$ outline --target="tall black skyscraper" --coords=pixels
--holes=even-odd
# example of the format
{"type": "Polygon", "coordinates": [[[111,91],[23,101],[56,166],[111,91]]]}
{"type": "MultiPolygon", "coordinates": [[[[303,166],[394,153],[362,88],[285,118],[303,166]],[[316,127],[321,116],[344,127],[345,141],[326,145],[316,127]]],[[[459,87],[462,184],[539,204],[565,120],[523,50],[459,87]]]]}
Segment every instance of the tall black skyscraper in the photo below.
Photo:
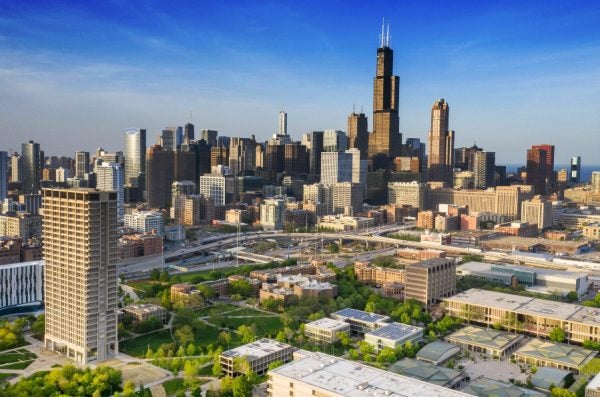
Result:
{"type": "Polygon", "coordinates": [[[40,188],[40,182],[42,178],[42,171],[44,160],[39,144],[32,141],[27,142],[29,143],[22,143],[22,150],[21,158],[22,164],[22,190],[25,194],[38,192],[40,188]]]}

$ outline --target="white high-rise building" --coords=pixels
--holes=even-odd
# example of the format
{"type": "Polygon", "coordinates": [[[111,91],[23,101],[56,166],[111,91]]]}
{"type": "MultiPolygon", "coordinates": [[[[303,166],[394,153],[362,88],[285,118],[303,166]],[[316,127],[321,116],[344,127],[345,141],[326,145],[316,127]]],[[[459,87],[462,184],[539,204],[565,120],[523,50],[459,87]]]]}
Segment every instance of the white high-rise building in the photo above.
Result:
{"type": "Polygon", "coordinates": [[[552,226],[553,222],[552,206],[552,202],[544,199],[538,195],[529,200],[524,200],[521,205],[521,221],[533,224],[537,224],[539,229],[544,229],[552,226]]]}
{"type": "Polygon", "coordinates": [[[114,357],[118,352],[117,323],[117,225],[116,192],[103,192],[92,189],[43,189],[43,233],[45,265],[45,325],[44,348],[57,352],[81,364],[104,361],[114,357]]]}
{"type": "Polygon", "coordinates": [[[346,154],[350,154],[352,158],[352,176],[350,182],[363,184],[366,188],[366,183],[368,164],[368,160],[361,160],[361,153],[359,149],[353,148],[345,151],[346,154]]]}
{"type": "Polygon", "coordinates": [[[287,125],[287,113],[283,110],[279,112],[279,121],[278,134],[281,135],[286,135],[288,134],[287,125]]]}
{"type": "Polygon", "coordinates": [[[329,129],[323,131],[323,150],[329,152],[335,152],[333,151],[342,152],[348,150],[348,139],[346,134],[344,131],[329,129]]]}
{"type": "Polygon", "coordinates": [[[272,198],[270,199],[265,199],[261,205],[260,214],[260,223],[264,231],[265,230],[283,230],[285,221],[285,213],[286,209],[285,200],[282,198],[272,198]]]}
{"type": "Polygon", "coordinates": [[[591,180],[592,190],[594,193],[600,193],[600,171],[593,171],[592,174],[591,180]]]}
{"type": "Polygon", "coordinates": [[[122,219],[124,215],[124,169],[119,163],[109,162],[103,162],[96,166],[96,189],[103,191],[115,191],[117,194],[117,212],[119,219],[122,219]]]}
{"type": "Polygon", "coordinates": [[[353,158],[351,154],[343,152],[331,151],[333,152],[321,152],[321,184],[331,184],[341,182],[348,182],[352,181],[353,166],[352,163],[353,158]]]}
{"type": "Polygon", "coordinates": [[[205,197],[210,199],[216,205],[223,205],[233,202],[235,191],[234,179],[232,176],[228,176],[213,173],[213,174],[204,175],[200,177],[199,192],[205,197]]]}
{"type": "Polygon", "coordinates": [[[56,182],[62,183],[66,183],[68,179],[72,177],[71,172],[70,170],[65,168],[59,167],[56,171],[56,182]]]}

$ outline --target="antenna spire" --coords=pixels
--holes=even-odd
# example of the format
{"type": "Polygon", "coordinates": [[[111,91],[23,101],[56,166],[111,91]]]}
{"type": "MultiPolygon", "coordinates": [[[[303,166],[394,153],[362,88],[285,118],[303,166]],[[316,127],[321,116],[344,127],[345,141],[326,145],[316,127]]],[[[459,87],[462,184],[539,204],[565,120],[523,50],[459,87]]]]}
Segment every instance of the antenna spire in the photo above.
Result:
{"type": "Polygon", "coordinates": [[[390,43],[389,26],[389,22],[387,25],[386,41],[386,45],[388,48],[390,43]]]}
{"type": "Polygon", "coordinates": [[[383,17],[382,22],[380,41],[380,47],[383,48],[384,46],[384,34],[385,18],[384,19],[383,17]]]}

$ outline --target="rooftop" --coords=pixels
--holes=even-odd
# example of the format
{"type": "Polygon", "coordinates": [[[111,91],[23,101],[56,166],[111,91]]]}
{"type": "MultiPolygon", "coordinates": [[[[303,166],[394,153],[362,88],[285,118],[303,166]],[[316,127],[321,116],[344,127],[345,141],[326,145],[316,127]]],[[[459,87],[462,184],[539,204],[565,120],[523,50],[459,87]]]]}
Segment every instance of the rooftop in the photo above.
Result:
{"type": "Polygon", "coordinates": [[[292,347],[286,344],[269,339],[264,338],[254,342],[246,344],[230,350],[221,353],[222,356],[234,358],[237,357],[246,357],[251,360],[266,356],[278,351],[292,347]]]}
{"type": "Polygon", "coordinates": [[[428,361],[436,362],[445,356],[449,357],[459,352],[460,352],[460,348],[452,344],[438,341],[427,344],[416,355],[417,359],[420,359],[428,361]]]}
{"type": "Polygon", "coordinates": [[[467,394],[386,371],[371,367],[355,362],[320,353],[303,352],[303,357],[269,372],[306,383],[318,389],[327,391],[331,396],[360,397],[374,396],[405,397],[415,396],[442,397],[467,396],[467,394]]]}
{"type": "Polygon", "coordinates": [[[502,331],[471,326],[467,326],[449,335],[446,339],[449,341],[454,341],[473,345],[489,347],[497,349],[502,349],[505,347],[510,345],[517,340],[522,338],[524,336],[502,331]]]}
{"type": "Polygon", "coordinates": [[[586,388],[587,389],[596,390],[600,390],[600,373],[598,373],[588,384],[586,388]]]}
{"type": "Polygon", "coordinates": [[[386,316],[350,308],[346,308],[333,313],[332,312],[332,316],[337,316],[356,320],[364,322],[376,323],[377,322],[386,322],[390,320],[389,316],[386,316]]]}
{"type": "Polygon", "coordinates": [[[371,335],[382,339],[386,339],[395,341],[402,340],[408,337],[411,337],[416,334],[422,334],[423,328],[415,326],[394,322],[372,331],[366,335],[371,335]]]}
{"type": "Polygon", "coordinates": [[[328,318],[322,318],[315,321],[306,324],[307,327],[317,327],[315,328],[325,329],[333,331],[339,329],[345,328],[349,326],[346,322],[328,318]]]}
{"type": "Polygon", "coordinates": [[[533,339],[514,353],[517,355],[531,357],[556,363],[569,367],[580,367],[584,365],[589,361],[596,356],[596,352],[577,346],[550,342],[537,339],[533,339]]]}
{"type": "Polygon", "coordinates": [[[457,378],[462,378],[461,372],[448,368],[427,363],[413,359],[405,358],[388,367],[390,371],[440,386],[444,386],[449,384],[453,384],[457,378]]]}
{"type": "Polygon", "coordinates": [[[552,385],[557,386],[563,384],[563,381],[572,373],[569,371],[551,367],[540,367],[535,374],[531,376],[531,381],[534,386],[545,390],[549,390],[552,385]]]}
{"type": "Polygon", "coordinates": [[[475,380],[468,385],[463,391],[468,394],[483,397],[521,397],[538,396],[543,397],[545,394],[529,389],[518,387],[510,383],[506,383],[485,378],[482,377],[475,380]]]}
{"type": "Polygon", "coordinates": [[[124,310],[134,312],[141,313],[145,312],[146,313],[152,313],[156,311],[162,311],[166,310],[163,307],[152,304],[133,304],[124,307],[124,310]]]}

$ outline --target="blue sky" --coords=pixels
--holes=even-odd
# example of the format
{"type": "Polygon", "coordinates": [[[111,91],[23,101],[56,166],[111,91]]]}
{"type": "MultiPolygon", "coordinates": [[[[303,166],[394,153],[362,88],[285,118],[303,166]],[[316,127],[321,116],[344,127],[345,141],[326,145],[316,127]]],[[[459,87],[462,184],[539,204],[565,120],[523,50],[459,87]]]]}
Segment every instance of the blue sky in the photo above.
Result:
{"type": "Polygon", "coordinates": [[[456,131],[457,146],[476,144],[497,153],[497,162],[523,163],[527,146],[547,142],[557,146],[557,163],[566,163],[571,155],[582,155],[584,164],[599,164],[600,132],[600,3],[551,1],[508,2],[342,1],[155,2],[151,1],[53,2],[4,0],[0,2],[0,130],[2,149],[18,149],[28,138],[40,142],[47,153],[72,155],[75,150],[121,149],[124,128],[134,126],[147,128],[152,143],[162,127],[192,121],[196,127],[218,129],[221,135],[267,137],[276,130],[278,110],[287,110],[290,133],[298,139],[304,131],[329,128],[346,129],[347,114],[362,107],[372,123],[372,79],[382,16],[390,22],[396,74],[400,76],[400,124],[404,137],[427,138],[430,106],[440,96],[451,104],[450,126],[456,131]]]}

